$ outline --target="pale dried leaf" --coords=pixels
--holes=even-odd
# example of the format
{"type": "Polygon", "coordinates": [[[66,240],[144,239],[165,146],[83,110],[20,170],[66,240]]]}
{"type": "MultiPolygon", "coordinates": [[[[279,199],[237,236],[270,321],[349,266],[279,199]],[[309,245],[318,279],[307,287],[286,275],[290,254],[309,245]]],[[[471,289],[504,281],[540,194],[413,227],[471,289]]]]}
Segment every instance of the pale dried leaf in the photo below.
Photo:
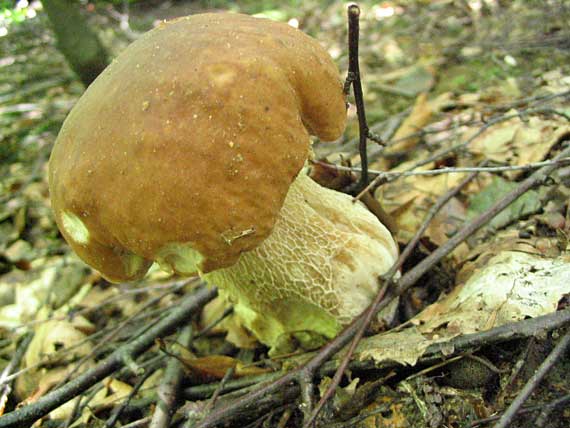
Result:
{"type": "Polygon", "coordinates": [[[515,322],[528,317],[536,317],[556,311],[559,299],[570,292],[570,259],[566,256],[550,259],[521,252],[504,251],[486,262],[480,270],[475,270],[466,282],[456,287],[454,291],[428,307],[411,321],[413,326],[402,331],[390,332],[369,338],[360,344],[357,353],[359,360],[372,359],[377,362],[388,360],[393,360],[403,364],[415,364],[430,344],[445,343],[454,337],[487,330],[511,322],[515,322]]]}

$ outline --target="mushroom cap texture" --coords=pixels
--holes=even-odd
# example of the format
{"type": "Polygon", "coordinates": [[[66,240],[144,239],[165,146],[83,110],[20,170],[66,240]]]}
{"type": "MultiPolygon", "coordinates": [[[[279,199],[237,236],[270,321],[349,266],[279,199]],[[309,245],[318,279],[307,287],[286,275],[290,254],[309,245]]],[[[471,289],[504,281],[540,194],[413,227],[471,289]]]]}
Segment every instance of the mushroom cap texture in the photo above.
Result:
{"type": "Polygon", "coordinates": [[[344,130],[346,117],[345,102],[337,69],[329,55],[316,40],[285,24],[238,14],[216,13],[180,18],[160,25],[129,46],[89,87],[64,122],[50,158],[49,182],[53,211],[62,234],[79,256],[113,282],[143,277],[154,259],[182,273],[208,272],[234,264],[241,253],[256,248],[269,236],[291,183],[302,167],[309,153],[309,133],[327,141],[338,138],[344,130]],[[177,261],[178,253],[188,249],[196,261],[184,272],[177,261]]]}

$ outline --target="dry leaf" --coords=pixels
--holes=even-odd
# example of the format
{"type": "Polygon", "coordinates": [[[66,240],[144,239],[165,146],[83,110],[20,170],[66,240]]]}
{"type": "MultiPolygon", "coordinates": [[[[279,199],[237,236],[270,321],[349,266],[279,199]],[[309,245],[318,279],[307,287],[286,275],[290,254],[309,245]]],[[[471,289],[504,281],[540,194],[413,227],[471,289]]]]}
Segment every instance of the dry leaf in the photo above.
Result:
{"type": "MultiPolygon", "coordinates": [[[[216,325],[212,330],[213,333],[226,333],[226,340],[241,349],[253,349],[258,342],[254,336],[244,328],[239,318],[231,314],[216,325]]],[[[220,295],[206,305],[203,310],[201,316],[201,325],[204,327],[218,320],[227,308],[232,306],[228,302],[221,289],[220,295]]]]}
{"type": "MultiPolygon", "coordinates": [[[[30,397],[30,401],[34,401],[65,378],[69,372],[75,368],[72,362],[89,354],[92,348],[90,342],[85,340],[87,336],[82,332],[90,322],[78,315],[73,321],[62,321],[54,320],[43,322],[36,327],[34,336],[24,356],[21,368],[31,368],[16,379],[16,392],[21,397],[30,397]],[[49,368],[37,367],[40,363],[50,361],[49,368]]],[[[89,367],[89,364],[83,364],[81,371],[89,367]]]]}
{"type": "Polygon", "coordinates": [[[234,377],[239,377],[248,376],[266,373],[271,370],[265,369],[254,366],[247,366],[237,359],[228,356],[218,355],[209,355],[211,356],[196,358],[181,358],[181,361],[185,364],[185,368],[189,371],[191,375],[197,377],[204,382],[210,382],[222,379],[229,369],[235,368],[234,377]]]}
{"type": "Polygon", "coordinates": [[[481,269],[472,270],[472,275],[462,284],[457,286],[452,293],[431,305],[411,320],[413,326],[403,330],[374,336],[363,341],[356,350],[359,360],[372,359],[376,362],[391,360],[404,364],[415,364],[428,346],[434,343],[447,343],[453,337],[487,330],[507,323],[521,320],[527,317],[536,317],[556,311],[560,299],[570,292],[570,259],[566,256],[550,259],[522,252],[505,251],[492,258],[482,265],[481,269]]]}
{"type": "MultiPolygon", "coordinates": [[[[407,151],[412,149],[416,146],[420,139],[418,136],[412,136],[415,134],[428,124],[432,116],[433,112],[431,104],[427,101],[427,93],[421,93],[417,98],[410,114],[403,122],[396,132],[392,139],[394,141],[399,141],[386,149],[385,154],[389,155],[389,154],[407,151]]],[[[374,168],[375,164],[371,167],[374,168]]]]}
{"type": "MultiPolygon", "coordinates": [[[[87,426],[96,412],[102,409],[117,405],[123,402],[132,391],[132,386],[113,378],[108,378],[102,381],[104,387],[97,391],[89,402],[89,405],[84,407],[83,411],[74,424],[79,425],[87,426]]],[[[67,420],[75,410],[76,404],[76,400],[71,400],[56,409],[49,414],[50,419],[55,420],[67,420]]],[[[84,397],[78,397],[79,400],[84,397]]]]}
{"type": "Polygon", "coordinates": [[[544,315],[556,311],[559,300],[563,295],[570,292],[570,261],[565,257],[550,259],[522,252],[505,251],[492,258],[480,270],[475,272],[465,283],[456,287],[453,293],[430,306],[415,318],[425,323],[420,327],[423,333],[439,330],[440,326],[446,325],[445,330],[455,330],[462,334],[472,333],[529,317],[544,315]],[[494,322],[488,327],[489,318],[495,318],[494,322]]]}
{"type": "MultiPolygon", "coordinates": [[[[439,197],[455,187],[466,177],[467,173],[458,173],[456,174],[443,174],[431,176],[410,176],[396,180],[381,187],[376,193],[377,199],[381,202],[384,209],[392,216],[398,227],[397,240],[402,243],[407,243],[425,221],[425,216],[439,197]]],[[[466,216],[466,208],[460,200],[455,200],[438,214],[435,223],[427,230],[425,235],[435,244],[442,245],[464,220],[466,216]]],[[[407,170],[411,162],[399,166],[392,171],[407,170]]],[[[418,168],[418,171],[434,169],[434,163],[418,168]]]]}
{"type": "MultiPolygon", "coordinates": [[[[388,428],[400,428],[409,426],[409,421],[402,403],[395,403],[390,406],[390,410],[386,412],[368,417],[363,422],[363,427],[368,428],[375,428],[379,427],[388,428]]],[[[376,408],[378,404],[374,403],[367,407],[367,412],[373,412],[376,408]]],[[[394,400],[387,396],[392,401],[394,400]]],[[[381,402],[380,405],[385,404],[381,402]]]]}
{"type": "MultiPolygon", "coordinates": [[[[518,116],[493,126],[472,141],[469,147],[470,152],[477,156],[479,160],[487,159],[502,163],[519,166],[544,160],[551,148],[565,136],[570,135],[570,125],[562,119],[546,119],[542,117],[534,116],[522,121],[518,116]]],[[[516,178],[524,172],[519,170],[507,173],[508,178],[516,178]]],[[[469,134],[473,135],[478,130],[474,129],[464,136],[465,141],[469,138],[469,134]]],[[[512,111],[506,114],[514,114],[512,111]]]]}

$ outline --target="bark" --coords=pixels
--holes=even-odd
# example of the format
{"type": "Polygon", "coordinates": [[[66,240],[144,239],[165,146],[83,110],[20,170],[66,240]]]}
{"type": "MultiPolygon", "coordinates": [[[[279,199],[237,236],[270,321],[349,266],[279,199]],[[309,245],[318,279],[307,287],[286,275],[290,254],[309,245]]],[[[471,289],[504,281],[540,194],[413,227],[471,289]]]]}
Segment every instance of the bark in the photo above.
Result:
{"type": "Polygon", "coordinates": [[[55,34],[58,48],[64,56],[72,69],[86,87],[98,76],[109,63],[109,56],[97,36],[88,25],[87,21],[80,11],[80,4],[75,0],[42,0],[44,10],[47,14],[55,34]]]}

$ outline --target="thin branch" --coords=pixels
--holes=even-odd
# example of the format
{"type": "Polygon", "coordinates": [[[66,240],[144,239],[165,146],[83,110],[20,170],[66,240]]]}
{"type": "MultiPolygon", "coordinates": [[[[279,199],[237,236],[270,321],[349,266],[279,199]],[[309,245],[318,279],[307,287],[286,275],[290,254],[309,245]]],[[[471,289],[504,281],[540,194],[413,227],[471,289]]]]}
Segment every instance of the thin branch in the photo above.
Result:
{"type": "MultiPolygon", "coordinates": [[[[481,172],[490,173],[496,173],[516,171],[528,171],[538,169],[545,166],[554,165],[559,167],[570,165],[570,158],[564,158],[556,161],[552,160],[548,160],[520,165],[477,167],[445,167],[432,170],[412,171],[383,171],[368,169],[369,174],[376,176],[370,184],[374,183],[377,180],[381,180],[384,182],[390,182],[400,178],[414,176],[431,176],[445,174],[481,172]]],[[[331,164],[320,161],[312,161],[316,164],[323,167],[340,171],[357,172],[361,171],[361,167],[350,167],[341,165],[331,164]]]]}
{"type": "MultiPolygon", "coordinates": [[[[179,392],[181,381],[183,377],[183,365],[177,358],[171,358],[168,362],[164,377],[157,391],[158,397],[155,409],[149,428],[167,428],[175,411],[175,407],[179,397],[179,392]]],[[[182,331],[177,341],[183,347],[188,348],[193,340],[193,333],[191,325],[187,325],[182,331]]]]}
{"type": "Polygon", "coordinates": [[[487,107],[496,110],[501,110],[506,111],[510,110],[514,108],[518,108],[526,104],[533,103],[537,105],[543,104],[553,100],[557,98],[570,98],[570,90],[552,94],[544,95],[533,96],[519,99],[511,103],[500,105],[493,106],[487,107]]]}
{"type": "MultiPolygon", "coordinates": [[[[347,81],[352,84],[359,125],[359,150],[362,170],[359,183],[359,187],[365,187],[368,183],[368,171],[367,140],[370,132],[367,124],[365,110],[364,100],[360,73],[358,53],[359,47],[359,24],[360,10],[357,4],[353,4],[348,6],[348,40],[349,62],[347,81]]],[[[349,85],[345,85],[345,92],[349,85]]]]}
{"type": "MultiPolygon", "coordinates": [[[[521,196],[529,190],[544,183],[557,168],[556,164],[543,167],[537,171],[500,199],[488,209],[480,215],[466,224],[451,238],[443,245],[436,250],[403,276],[398,282],[393,294],[400,295],[418,280],[432,267],[468,238],[521,196]]],[[[570,148],[567,148],[554,159],[557,160],[570,156],[570,148]]],[[[377,309],[380,311],[388,302],[377,309]]]]}
{"type": "Polygon", "coordinates": [[[230,307],[225,309],[221,315],[216,319],[206,326],[195,335],[194,339],[196,339],[208,334],[213,329],[226,318],[232,314],[234,310],[233,307],[230,307]]]}
{"type": "Polygon", "coordinates": [[[550,416],[553,411],[558,407],[562,405],[570,402],[570,393],[551,402],[541,406],[541,411],[535,422],[535,428],[542,428],[548,425],[550,421],[550,416]]]}
{"type": "Polygon", "coordinates": [[[498,421],[493,428],[505,428],[509,426],[524,403],[538,386],[543,378],[558,361],[564,353],[570,342],[570,332],[567,332],[558,343],[554,349],[536,371],[530,379],[498,421]]]}
{"type": "MultiPolygon", "coordinates": [[[[333,377],[330,384],[307,421],[302,425],[306,428],[313,424],[323,407],[329,399],[331,399],[337,387],[340,383],[342,377],[358,344],[363,336],[366,329],[371,322],[375,314],[373,311],[366,311],[363,320],[359,323],[360,325],[347,351],[333,377]]],[[[371,307],[383,300],[388,287],[388,282],[385,283],[377,294],[374,303],[369,307],[371,307]]]]}
{"type": "Polygon", "coordinates": [[[349,348],[344,357],[326,391],[322,396],[312,415],[304,426],[308,427],[313,423],[326,402],[333,396],[335,390],[338,386],[352,356],[357,346],[376,313],[372,308],[381,302],[390,283],[414,249],[436,214],[475,177],[478,173],[472,173],[455,188],[440,197],[436,203],[429,211],[421,227],[416,233],[405,249],[387,273],[382,276],[385,285],[377,295],[373,303],[369,308],[357,333],[352,340],[349,348]]]}
{"type": "Polygon", "coordinates": [[[72,412],[69,416],[63,428],[69,428],[82,413],[94,398],[97,393],[103,388],[103,385],[97,385],[88,392],[90,393],[85,396],[81,396],[76,397],[74,408],[72,412]]]}
{"type": "Polygon", "coordinates": [[[164,284],[135,288],[125,288],[119,287],[119,294],[110,297],[93,306],[87,306],[77,310],[71,310],[67,315],[56,315],[41,319],[35,320],[20,324],[10,328],[10,331],[15,332],[20,329],[27,328],[39,324],[45,323],[53,320],[58,321],[68,320],[79,315],[85,315],[97,310],[99,310],[105,306],[110,304],[138,294],[146,293],[150,291],[157,291],[165,289],[170,289],[174,292],[186,285],[190,282],[186,279],[169,282],[164,284]]]}
{"type": "Polygon", "coordinates": [[[71,399],[80,394],[118,369],[124,366],[130,361],[153,345],[156,338],[169,335],[182,325],[191,319],[194,314],[217,295],[217,289],[202,288],[181,300],[178,307],[167,317],[158,322],[144,334],[137,337],[118,349],[93,368],[83,373],[73,380],[55,390],[50,392],[32,404],[20,408],[0,418],[0,428],[16,428],[29,425],[71,399]]]}
{"type": "MultiPolygon", "coordinates": [[[[300,379],[304,373],[314,373],[337,352],[350,342],[361,326],[363,321],[369,312],[377,313],[389,304],[396,297],[402,294],[418,281],[427,271],[456,248],[462,242],[486,224],[498,214],[530,189],[544,183],[552,172],[556,169],[556,165],[548,165],[537,171],[479,216],[467,223],[449,240],[399,279],[392,290],[388,290],[387,296],[378,303],[374,302],[366,311],[350,323],[340,334],[327,344],[310,360],[299,368],[291,371],[276,381],[262,386],[245,397],[218,407],[196,427],[203,428],[211,427],[229,418],[234,414],[241,411],[264,396],[272,393],[300,379]]],[[[555,160],[570,156],[570,148],[566,148],[555,160]]]]}
{"type": "Polygon", "coordinates": [[[0,416],[4,413],[5,406],[12,391],[12,381],[8,379],[12,371],[19,367],[21,359],[22,359],[33,337],[33,334],[27,332],[21,339],[19,344],[17,345],[16,350],[7,366],[5,367],[0,376],[0,387],[2,390],[0,397],[0,416]]]}
{"type": "Polygon", "coordinates": [[[509,376],[506,381],[502,383],[501,389],[497,395],[496,402],[505,402],[505,397],[513,386],[516,379],[519,375],[525,364],[532,349],[536,346],[536,342],[535,338],[530,338],[527,342],[525,347],[520,353],[516,361],[511,368],[511,372],[509,376]]]}
{"type": "MultiPolygon", "coordinates": [[[[545,315],[505,324],[486,331],[459,336],[445,342],[430,344],[418,362],[422,364],[432,364],[446,358],[472,351],[476,348],[493,345],[508,341],[531,338],[556,329],[562,328],[570,324],[570,308],[545,315]],[[453,349],[453,353],[449,354],[449,349],[453,349]]],[[[398,362],[388,361],[377,362],[371,361],[353,361],[350,366],[351,370],[382,370],[400,366],[398,362]]],[[[337,358],[324,365],[318,373],[318,377],[328,376],[335,371],[339,364],[337,358]]]]}
{"type": "MultiPolygon", "coordinates": [[[[521,408],[518,413],[520,415],[536,411],[542,409],[541,416],[545,410],[547,412],[551,411],[557,407],[570,402],[570,393],[548,403],[534,405],[530,406],[526,406],[521,408]]],[[[469,428],[475,428],[483,424],[495,421],[501,417],[501,414],[479,419],[473,422],[469,426],[469,428]]],[[[538,424],[540,417],[540,415],[535,426],[537,428],[542,428],[543,425],[538,424]]]]}
{"type": "Polygon", "coordinates": [[[146,417],[141,419],[140,419],[127,424],[122,426],[121,428],[138,428],[147,425],[151,419],[150,417],[146,417]]]}
{"type": "MultiPolygon", "coordinates": [[[[444,359],[453,357],[483,346],[489,346],[508,341],[525,339],[544,334],[549,331],[565,327],[570,324],[570,308],[545,315],[502,325],[486,331],[455,337],[444,343],[436,343],[429,345],[417,364],[434,364],[439,363],[444,359]],[[453,354],[449,354],[449,349],[453,349],[453,354]]],[[[227,415],[222,422],[232,425],[232,422],[245,418],[251,418],[253,414],[259,414],[259,403],[266,397],[271,397],[271,408],[292,402],[299,396],[299,387],[292,383],[287,383],[272,394],[247,403],[238,411],[227,415]]],[[[246,394],[256,390],[261,384],[265,384],[281,376],[285,373],[272,373],[241,378],[229,381],[222,390],[222,394],[232,390],[219,398],[227,403],[230,399],[247,401],[246,394]]],[[[381,370],[390,370],[401,365],[395,361],[389,360],[380,362],[366,361],[352,361],[349,366],[352,371],[381,370]]],[[[184,392],[185,398],[189,400],[204,400],[211,396],[214,391],[219,388],[219,382],[214,384],[200,385],[187,388],[184,392]]],[[[339,359],[335,359],[322,366],[316,373],[317,380],[333,374],[338,369],[339,359]]]]}
{"type": "Polygon", "coordinates": [[[533,113],[539,113],[544,112],[539,108],[527,108],[511,114],[504,114],[491,118],[472,135],[467,140],[447,148],[442,149],[430,156],[414,164],[409,170],[412,170],[445,157],[448,155],[462,150],[471,144],[476,139],[492,127],[502,122],[515,118],[523,118],[533,113]]]}
{"type": "MultiPolygon", "coordinates": [[[[391,135],[394,135],[398,126],[395,126],[387,135],[383,135],[384,144],[380,147],[373,147],[370,154],[376,156],[381,154],[385,149],[403,141],[413,138],[420,138],[430,135],[448,132],[452,129],[467,126],[484,125],[489,122],[481,119],[471,119],[466,121],[453,122],[450,126],[445,128],[431,129],[431,124],[417,131],[395,139],[391,139],[391,135]]],[[[526,104],[531,104],[514,115],[510,115],[508,119],[518,116],[522,116],[534,113],[554,114],[566,118],[566,115],[562,112],[555,110],[538,106],[554,100],[558,98],[568,98],[570,95],[570,91],[566,91],[546,96],[534,97],[526,98],[508,107],[507,110],[520,107],[526,104]]],[[[353,138],[340,144],[340,146],[332,147],[321,147],[319,151],[327,155],[333,152],[344,151],[351,151],[352,147],[360,140],[357,138],[353,138]]],[[[409,108],[381,122],[372,125],[370,129],[377,131],[390,124],[394,117],[400,117],[400,122],[411,113],[409,108]]],[[[493,116],[496,119],[504,116],[504,112],[499,115],[493,116]]],[[[454,146],[453,151],[461,149],[459,146],[454,146]]],[[[447,137],[439,141],[440,143],[449,139],[447,137]]],[[[447,155],[446,151],[441,157],[447,155]]],[[[490,105],[488,109],[493,108],[490,105]]]]}
{"type": "Polygon", "coordinates": [[[408,243],[398,259],[386,274],[382,275],[386,281],[390,281],[400,269],[416,247],[425,232],[438,212],[469,183],[479,174],[477,172],[473,172],[455,187],[439,197],[435,204],[429,210],[419,230],[414,235],[412,239],[408,243]]]}
{"type": "Polygon", "coordinates": [[[228,369],[219,383],[218,388],[214,392],[206,407],[206,411],[210,411],[215,405],[217,400],[221,393],[226,383],[234,376],[235,370],[235,366],[233,366],[228,369]]]}
{"type": "Polygon", "coordinates": [[[222,382],[203,384],[189,387],[183,390],[184,399],[192,401],[209,399],[218,390],[220,390],[220,394],[227,394],[235,391],[239,392],[245,388],[251,387],[257,385],[270,383],[278,379],[283,373],[278,372],[274,373],[267,373],[239,378],[227,381],[222,387],[220,384],[222,382]]]}
{"type": "Polygon", "coordinates": [[[148,378],[154,374],[156,370],[156,368],[152,370],[146,370],[139,378],[129,393],[127,397],[123,400],[121,404],[114,409],[111,415],[105,424],[105,428],[113,428],[128,406],[133,398],[137,395],[139,391],[148,378]]]}
{"type": "MultiPolygon", "coordinates": [[[[107,333],[112,328],[106,327],[76,342],[69,347],[65,347],[49,355],[44,355],[39,362],[21,369],[11,374],[4,379],[4,381],[10,381],[33,369],[39,368],[41,367],[57,361],[71,351],[78,348],[86,343],[94,341],[107,333]]],[[[141,322],[157,313],[167,313],[173,305],[160,308],[157,310],[149,311],[139,315],[132,320],[133,321],[141,322]]],[[[170,286],[173,288],[172,292],[195,281],[198,282],[195,278],[191,280],[177,281],[170,286]]],[[[143,330],[147,330],[150,323],[147,324],[144,329],[139,329],[133,336],[137,336],[143,333],[143,330]]],[[[63,321],[69,317],[62,317],[63,321]]],[[[58,320],[58,316],[52,319],[58,320]]],[[[21,325],[15,328],[19,328],[23,325],[21,325]]],[[[154,319],[153,323],[157,321],[154,319]]],[[[42,321],[37,322],[41,323],[42,321]]]]}
{"type": "Polygon", "coordinates": [[[123,320],[97,343],[88,354],[83,357],[76,363],[75,363],[73,368],[57,386],[58,387],[64,384],[72,378],[75,373],[79,370],[81,366],[94,357],[101,349],[109,344],[126,326],[134,321],[140,315],[172,293],[170,289],[158,296],[149,300],[142,305],[132,314],[123,320]]]}

